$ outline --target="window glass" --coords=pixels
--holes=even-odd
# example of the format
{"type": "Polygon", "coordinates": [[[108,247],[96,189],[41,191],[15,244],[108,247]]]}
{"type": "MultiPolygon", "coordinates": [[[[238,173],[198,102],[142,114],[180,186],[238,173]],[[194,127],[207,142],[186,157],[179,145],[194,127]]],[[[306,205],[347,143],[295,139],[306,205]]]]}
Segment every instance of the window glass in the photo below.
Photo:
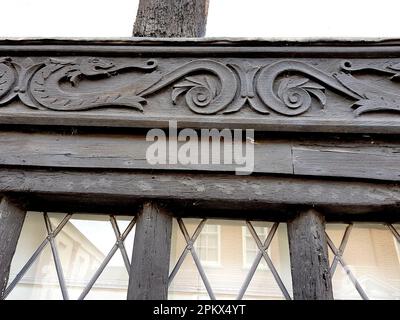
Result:
{"type": "MultiPolygon", "coordinates": [[[[219,220],[209,219],[204,225],[202,231],[194,243],[194,249],[199,258],[202,271],[216,299],[236,299],[243,288],[244,283],[256,256],[259,251],[255,241],[250,233],[246,231],[247,227],[245,221],[231,220],[219,220]],[[216,261],[220,263],[210,263],[216,261]]],[[[210,297],[201,275],[191,253],[187,252],[182,264],[171,281],[169,289],[169,299],[206,299],[210,297]]],[[[242,295],[243,299],[283,299],[284,297],[274,277],[262,258],[242,295]]],[[[267,251],[287,290],[291,296],[291,278],[286,224],[280,224],[267,251]]],[[[171,260],[170,269],[172,273],[186,246],[186,241],[176,221],[174,221],[171,248],[171,260]]],[[[261,242],[264,243],[268,233],[273,224],[266,222],[251,222],[261,242]]],[[[201,219],[183,219],[182,221],[191,238],[202,220],[201,219]]]]}
{"type": "MultiPolygon", "coordinates": [[[[116,241],[116,237],[110,221],[110,216],[104,215],[96,215],[74,214],[68,221],[54,239],[55,245],[59,258],[59,264],[64,275],[67,294],[70,299],[78,299],[103,262],[109,254],[116,241]]],[[[32,264],[23,275],[21,279],[7,297],[7,299],[63,299],[61,291],[52,250],[48,241],[34,260],[32,264]]],[[[128,280],[128,273],[120,251],[116,250],[85,298],[90,299],[126,299],[128,280]]],[[[47,236],[44,214],[36,212],[28,212],[11,266],[9,285],[21,271],[36,250],[47,236]]],[[[49,213],[49,217],[53,232],[67,214],[49,213]]],[[[125,230],[132,218],[128,217],[116,217],[116,222],[121,233],[125,230]]],[[[131,257],[134,235],[134,229],[125,241],[129,259],[131,257]]]]}
{"type": "MultiPolygon", "coordinates": [[[[398,243],[391,231],[384,224],[378,224],[356,223],[348,231],[348,237],[347,244],[344,248],[342,258],[342,262],[338,262],[333,278],[333,291],[335,299],[361,299],[364,295],[370,299],[400,299],[400,267],[398,251],[398,243]]],[[[327,232],[337,250],[340,247],[347,225],[327,224],[327,232]]],[[[330,260],[332,264],[335,256],[329,248],[330,254],[330,260]]]]}

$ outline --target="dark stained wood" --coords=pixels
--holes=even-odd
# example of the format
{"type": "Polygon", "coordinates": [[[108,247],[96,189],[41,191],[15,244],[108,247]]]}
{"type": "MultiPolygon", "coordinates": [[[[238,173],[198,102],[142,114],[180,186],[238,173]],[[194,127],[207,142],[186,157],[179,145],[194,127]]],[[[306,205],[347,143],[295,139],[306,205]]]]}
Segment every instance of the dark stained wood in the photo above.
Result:
{"type": "Polygon", "coordinates": [[[175,0],[171,1],[157,0],[140,0],[133,31],[133,36],[163,37],[203,37],[205,33],[209,0],[175,0]]]}
{"type": "Polygon", "coordinates": [[[384,145],[376,145],[373,147],[368,147],[359,149],[353,148],[334,147],[330,148],[325,146],[321,147],[307,148],[293,148],[293,167],[295,175],[309,175],[341,177],[350,177],[400,181],[400,154],[398,148],[388,148],[384,145]]]}
{"type": "Polygon", "coordinates": [[[171,241],[172,219],[169,213],[159,204],[150,202],[146,202],[141,211],[137,216],[135,236],[130,273],[127,300],[166,300],[168,293],[168,283],[171,241]]]}
{"type": "MultiPolygon", "coordinates": [[[[244,166],[235,164],[226,164],[201,163],[184,165],[179,163],[175,164],[150,164],[146,159],[146,150],[154,142],[146,140],[145,135],[119,134],[73,134],[69,135],[52,133],[18,133],[17,132],[0,132],[0,165],[37,166],[55,168],[59,167],[70,168],[97,168],[120,169],[147,169],[176,170],[227,171],[234,172],[236,168],[244,166]]],[[[259,141],[254,147],[255,172],[292,174],[292,158],[291,145],[283,141],[259,141]]],[[[221,161],[223,158],[223,149],[221,145],[221,161]]],[[[178,142],[178,149],[182,146],[183,142],[178,142]]],[[[198,147],[197,142],[192,146],[198,147]]]]}
{"type": "MultiPolygon", "coordinates": [[[[144,203],[142,214],[139,214],[136,229],[134,248],[132,260],[137,259],[132,264],[128,294],[128,299],[138,299],[142,300],[155,299],[167,299],[168,293],[168,282],[171,242],[172,217],[163,210],[159,203],[144,203]],[[145,246],[150,252],[146,252],[145,246]]],[[[176,0],[172,1],[148,0],[140,0],[132,36],[146,37],[201,37],[205,35],[208,7],[208,0],[176,0]]]]}
{"type": "MultiPolygon", "coordinates": [[[[130,169],[188,170],[233,172],[239,166],[235,164],[191,164],[185,165],[179,164],[150,164],[146,159],[146,151],[152,142],[146,140],[145,136],[140,134],[112,134],[86,133],[69,135],[51,132],[47,133],[28,133],[8,131],[0,132],[0,165],[15,166],[35,166],[57,168],[87,168],[130,169]]],[[[339,138],[309,139],[298,135],[287,139],[271,138],[257,138],[254,147],[254,172],[293,175],[302,175],[357,178],[400,181],[400,141],[371,138],[346,139],[342,142],[339,138]]],[[[183,144],[179,141],[178,148],[183,144]]]]}
{"type": "MultiPolygon", "coordinates": [[[[160,202],[146,202],[143,206],[142,212],[137,217],[135,237],[129,281],[127,300],[166,300],[168,295],[168,283],[171,243],[172,217],[161,207],[160,202]]],[[[140,0],[133,32],[133,36],[164,37],[201,37],[205,35],[208,6],[208,0],[177,0],[171,1],[149,0],[140,0]]],[[[144,82],[143,89],[149,86],[152,81],[141,80],[144,82]]],[[[152,60],[151,66],[158,64],[156,60],[152,60]]],[[[134,90],[144,92],[141,88],[134,90]]],[[[148,160],[145,152],[143,158],[148,160]]],[[[167,74],[166,82],[170,81],[167,74]]],[[[158,77],[155,81],[157,87],[158,77]]],[[[142,109],[141,104],[138,109],[142,109]]]]}
{"type": "MultiPolygon", "coordinates": [[[[17,193],[23,195],[39,195],[51,198],[57,196],[68,196],[71,201],[94,200],[99,199],[103,201],[128,201],[149,199],[167,200],[172,202],[189,203],[193,206],[201,208],[229,209],[272,209],[278,206],[316,206],[326,210],[351,214],[379,211],[383,210],[397,212],[400,201],[400,187],[394,183],[376,183],[347,180],[292,178],[280,176],[266,176],[262,175],[242,176],[212,173],[205,174],[170,172],[145,172],[101,171],[62,170],[18,169],[8,168],[0,170],[0,193],[17,193]]],[[[205,211],[204,216],[209,212],[205,211]]]]}
{"type": "Polygon", "coordinates": [[[0,52],[27,55],[41,55],[45,52],[74,54],[87,53],[98,53],[113,56],[124,54],[128,55],[152,52],[159,54],[166,53],[170,55],[189,55],[193,56],[206,53],[229,55],[237,56],[250,53],[254,56],[271,56],[282,55],[286,57],[312,57],[321,56],[326,58],[338,55],[356,58],[382,57],[384,55],[391,57],[400,57],[399,47],[400,39],[328,40],[315,40],[311,39],[297,40],[264,40],[252,38],[231,38],[227,37],[211,38],[164,38],[142,37],[132,37],[130,38],[85,38],[63,39],[6,39],[0,40],[0,52]]]}
{"type": "Polygon", "coordinates": [[[358,41],[270,42],[250,40],[235,41],[228,39],[212,40],[176,39],[163,41],[147,38],[141,40],[87,41],[38,40],[0,41],[1,74],[7,74],[7,81],[2,77],[0,124],[8,124],[144,128],[167,127],[167,120],[178,120],[181,126],[193,128],[252,128],[260,131],[368,133],[399,134],[400,130],[399,119],[400,99],[394,66],[398,65],[400,54],[397,41],[358,41]],[[217,93],[220,88],[224,89],[222,94],[210,100],[210,104],[201,107],[192,94],[195,90],[207,90],[217,93]],[[188,86],[186,92],[175,88],[191,76],[205,78],[210,88],[201,84],[188,86]],[[294,89],[301,92],[302,102],[300,107],[285,104],[296,103],[289,96],[294,89]],[[291,83],[282,83],[281,78],[282,74],[290,74],[291,83]],[[295,80],[300,74],[304,79],[296,84],[295,80]],[[256,78],[249,70],[254,67],[257,72],[256,78]],[[24,68],[33,68],[34,72],[23,72],[24,68]],[[155,59],[153,66],[147,64],[149,59],[155,59]],[[24,88],[16,88],[17,83],[23,84],[24,88]],[[216,81],[208,81],[214,76],[216,81]],[[297,88],[289,88],[293,83],[297,88]],[[14,82],[14,77],[21,78],[14,82]]]}
{"type": "Polygon", "coordinates": [[[275,118],[252,118],[246,117],[238,118],[227,115],[223,116],[206,117],[202,116],[179,116],[179,118],[167,114],[163,114],[158,117],[151,116],[131,114],[86,113],[78,114],[74,112],[64,113],[56,113],[43,111],[39,113],[26,111],[22,112],[17,112],[4,109],[0,114],[0,125],[41,126],[76,127],[111,128],[148,128],[146,129],[158,128],[167,129],[169,120],[179,120],[178,125],[179,128],[190,128],[199,129],[203,128],[232,129],[253,129],[257,131],[276,132],[283,132],[348,133],[381,134],[400,134],[400,128],[397,120],[393,119],[353,120],[355,119],[339,120],[335,119],[285,118],[279,119],[279,121],[275,118]]]}
{"type": "Polygon", "coordinates": [[[20,233],[22,228],[26,213],[26,211],[21,208],[7,197],[0,198],[0,300],[3,295],[7,285],[8,281],[11,263],[15,252],[20,233]]]}
{"type": "Polygon", "coordinates": [[[332,286],[329,265],[327,243],[325,233],[324,217],[315,210],[311,209],[302,212],[292,220],[288,222],[288,234],[290,253],[292,279],[294,300],[329,300],[333,299],[332,286]]]}

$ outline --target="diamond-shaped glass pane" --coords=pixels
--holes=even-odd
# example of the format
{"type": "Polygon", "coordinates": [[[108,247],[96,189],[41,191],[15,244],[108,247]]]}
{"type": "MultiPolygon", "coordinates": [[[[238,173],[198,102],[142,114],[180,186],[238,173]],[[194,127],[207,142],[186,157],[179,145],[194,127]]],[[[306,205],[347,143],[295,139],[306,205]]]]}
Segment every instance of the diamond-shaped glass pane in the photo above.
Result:
{"type": "MultiPolygon", "coordinates": [[[[354,276],[353,282],[357,282],[361,289],[369,299],[400,299],[400,263],[398,247],[393,235],[387,227],[383,224],[378,224],[356,223],[352,229],[343,256],[346,268],[348,268],[354,276]]],[[[356,298],[354,291],[349,284],[350,277],[342,271],[339,263],[333,278],[333,288],[335,298],[342,299],[352,299],[356,298]]],[[[327,233],[332,237],[336,227],[327,224],[327,233]]],[[[334,244],[339,248],[340,241],[334,244]]],[[[330,261],[333,262],[333,254],[330,261]]]]}
{"type": "Polygon", "coordinates": [[[356,288],[340,264],[338,265],[332,279],[334,299],[341,300],[349,300],[347,299],[356,300],[361,300],[362,298],[356,289],[356,288]]]}
{"type": "Polygon", "coordinates": [[[61,300],[63,299],[60,288],[50,246],[48,245],[41,253],[24,276],[22,278],[8,296],[7,299],[14,300],[61,300]]]}
{"type": "MultiPolygon", "coordinates": [[[[247,277],[254,260],[260,251],[252,235],[248,230],[245,221],[221,220],[210,220],[206,223],[197,239],[194,243],[194,247],[199,257],[203,271],[209,282],[216,299],[236,299],[247,277]]],[[[189,252],[169,287],[169,299],[202,299],[208,296],[207,292],[199,272],[189,252]]],[[[282,293],[264,259],[261,259],[255,275],[252,279],[246,292],[250,298],[269,299],[279,299],[283,297],[282,293]]],[[[273,239],[268,252],[284,283],[291,290],[290,265],[286,227],[283,223],[278,229],[273,239]]],[[[172,241],[171,262],[172,271],[186,245],[186,242],[176,222],[174,222],[172,241]]],[[[263,244],[273,224],[265,222],[253,222],[254,229],[263,244]]],[[[201,220],[197,219],[184,219],[183,221],[191,238],[201,220]]]]}
{"type": "MultiPolygon", "coordinates": [[[[110,221],[110,216],[98,215],[74,214],[54,238],[55,247],[59,257],[58,265],[64,277],[64,282],[59,280],[55,268],[55,262],[49,242],[17,285],[10,293],[9,298],[20,299],[29,298],[28,290],[36,292],[31,295],[38,299],[44,294],[44,299],[62,298],[60,282],[65,285],[67,294],[70,299],[77,299],[88,285],[115,244],[117,237],[110,221]],[[42,285],[42,292],[38,288],[38,283],[42,285]],[[27,287],[22,291],[20,290],[23,286],[27,287]]],[[[133,243],[133,237],[131,233],[130,238],[125,240],[132,242],[128,245],[124,261],[120,248],[116,249],[113,256],[104,269],[91,289],[95,298],[100,299],[107,296],[107,299],[125,299],[127,291],[129,262],[128,251],[131,255],[133,243]]],[[[47,236],[43,213],[29,213],[25,221],[18,244],[18,248],[12,264],[12,269],[10,283],[20,271],[36,249],[47,236]]],[[[58,226],[66,214],[49,213],[52,230],[56,231],[58,226]]],[[[117,217],[116,221],[122,235],[133,217],[117,217]]]]}
{"type": "Polygon", "coordinates": [[[85,300],[125,300],[127,296],[127,292],[129,279],[128,273],[123,262],[120,258],[120,253],[116,252],[99,277],[88,294],[85,298],[85,300]]]}

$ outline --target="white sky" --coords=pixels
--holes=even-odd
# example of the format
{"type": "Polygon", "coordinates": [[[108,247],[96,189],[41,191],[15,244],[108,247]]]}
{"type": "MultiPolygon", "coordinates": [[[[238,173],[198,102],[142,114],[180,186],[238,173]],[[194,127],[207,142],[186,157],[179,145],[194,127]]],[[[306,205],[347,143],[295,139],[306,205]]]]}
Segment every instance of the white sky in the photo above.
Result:
{"type": "MultiPolygon", "coordinates": [[[[207,36],[212,37],[224,36],[235,37],[357,37],[400,37],[399,15],[400,1],[392,0],[373,1],[369,0],[337,0],[331,1],[311,0],[210,0],[207,36]]],[[[130,37],[138,1],[135,0],[0,0],[1,15],[0,22],[0,37],[130,37]]]]}

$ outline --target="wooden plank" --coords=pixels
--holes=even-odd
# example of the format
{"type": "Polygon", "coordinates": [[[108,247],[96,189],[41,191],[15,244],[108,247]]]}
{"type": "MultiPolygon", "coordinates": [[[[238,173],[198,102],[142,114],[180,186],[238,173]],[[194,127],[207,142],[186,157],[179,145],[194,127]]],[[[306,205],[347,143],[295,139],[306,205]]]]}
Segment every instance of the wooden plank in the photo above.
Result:
{"type": "Polygon", "coordinates": [[[3,295],[7,285],[8,281],[11,263],[15,252],[20,233],[22,228],[26,213],[26,211],[21,208],[7,197],[3,197],[0,201],[0,300],[3,295]]]}
{"type": "Polygon", "coordinates": [[[154,173],[148,172],[92,171],[84,172],[80,170],[61,170],[17,169],[0,169],[0,193],[12,192],[24,195],[38,194],[46,195],[50,198],[56,195],[69,197],[78,201],[82,199],[94,199],[99,198],[103,201],[113,199],[161,199],[180,202],[188,202],[196,206],[208,204],[216,209],[229,206],[243,209],[248,208],[272,208],[278,205],[296,205],[300,204],[327,207],[343,212],[362,212],[366,209],[371,211],[390,208],[397,213],[400,201],[400,187],[394,183],[378,183],[340,180],[295,178],[268,176],[237,176],[230,174],[205,174],[165,172],[154,173]]]}
{"type": "Polygon", "coordinates": [[[295,175],[310,175],[340,177],[348,177],[387,180],[400,181],[400,159],[399,148],[389,148],[384,145],[380,147],[378,146],[368,148],[367,146],[360,150],[356,150],[348,148],[330,148],[325,146],[317,148],[293,148],[293,169],[295,175]]]}
{"type": "Polygon", "coordinates": [[[231,41],[227,39],[211,41],[176,40],[169,42],[145,40],[129,41],[81,41],[0,41],[0,48],[8,58],[1,62],[2,74],[7,74],[7,81],[3,81],[0,116],[0,123],[8,124],[148,128],[157,128],[167,120],[177,120],[186,127],[197,128],[216,127],[235,128],[251,128],[261,131],[368,133],[396,134],[400,133],[398,84],[392,80],[396,73],[391,66],[399,63],[400,52],[396,41],[380,42],[329,42],[319,41],[312,43],[293,42],[231,41]],[[206,89],[213,97],[202,102],[192,98],[191,87],[206,89]],[[40,66],[33,74],[24,72],[21,63],[35,60],[35,66],[40,66]],[[302,93],[302,99],[296,102],[290,96],[293,83],[302,93]],[[192,75],[196,80],[189,86],[182,81],[192,75]],[[54,51],[63,62],[55,70],[53,65],[58,63],[54,56],[54,51]],[[68,77],[71,62],[76,70],[74,77],[68,77]],[[282,74],[290,74],[288,81],[280,83],[282,74]],[[197,79],[199,75],[203,79],[208,79],[205,87],[197,79]],[[129,54],[130,50],[139,50],[141,54],[129,54]],[[295,80],[301,74],[305,82],[295,80]],[[17,87],[16,83],[24,83],[24,88],[17,87]],[[358,70],[367,74],[360,78],[358,70]],[[186,84],[180,90],[176,90],[182,83],[186,84]],[[100,61],[91,57],[103,56],[100,61]],[[43,73],[53,75],[42,78],[43,73]],[[41,57],[34,57],[40,52],[41,57]],[[348,59],[346,66],[343,59],[348,59]]]}
{"type": "Polygon", "coordinates": [[[135,238],[132,256],[127,299],[130,300],[166,300],[168,295],[168,282],[170,258],[172,221],[172,217],[165,208],[156,203],[146,202],[137,217],[136,224],[135,238]]]}
{"type": "MultiPolygon", "coordinates": [[[[15,166],[33,166],[57,168],[87,168],[183,170],[232,172],[244,165],[230,164],[215,164],[211,162],[202,164],[200,160],[196,163],[190,164],[172,163],[160,164],[150,164],[146,158],[146,150],[153,143],[147,140],[143,134],[119,134],[115,133],[105,134],[85,133],[70,135],[55,133],[28,133],[9,131],[1,131],[0,136],[0,165],[15,166]]],[[[378,140],[370,138],[346,140],[327,138],[323,140],[298,136],[284,139],[270,138],[257,138],[254,144],[254,173],[264,173],[357,178],[400,181],[400,142],[382,139],[378,140]]],[[[178,142],[177,151],[181,146],[183,142],[178,142]]],[[[219,158],[223,159],[222,148],[219,158]]]]}
{"type": "MultiPolygon", "coordinates": [[[[235,164],[223,164],[223,145],[220,154],[221,164],[213,164],[210,157],[209,163],[202,164],[199,157],[199,162],[192,164],[150,164],[146,158],[146,151],[153,141],[146,141],[145,135],[120,134],[83,134],[65,135],[54,133],[27,133],[6,131],[0,133],[0,165],[35,166],[46,167],[85,168],[135,169],[196,170],[231,171],[244,166],[235,164]]],[[[292,174],[292,154],[290,145],[280,141],[263,141],[254,145],[254,154],[255,172],[292,174]]],[[[181,146],[184,142],[178,142],[177,151],[181,146]]],[[[192,143],[192,146],[197,147],[198,143],[192,143]]],[[[247,147],[243,146],[243,151],[247,147]]]]}
{"type": "Polygon", "coordinates": [[[168,120],[179,120],[178,124],[180,128],[189,128],[200,129],[202,128],[253,129],[257,131],[278,132],[289,132],[358,133],[371,134],[375,133],[386,134],[400,134],[400,126],[397,120],[384,118],[382,119],[355,119],[351,118],[347,119],[281,118],[269,118],[251,117],[243,116],[239,118],[227,115],[210,117],[200,116],[171,116],[167,113],[156,116],[140,115],[124,113],[88,112],[84,114],[76,112],[50,112],[42,111],[39,113],[27,110],[21,111],[13,111],[10,109],[5,109],[0,111],[0,124],[5,125],[20,126],[48,126],[71,127],[116,128],[168,128],[168,120]]]}
{"type": "Polygon", "coordinates": [[[268,55],[297,56],[309,56],[314,57],[318,55],[329,57],[333,55],[350,55],[357,57],[399,56],[399,41],[395,39],[371,39],[325,40],[321,39],[311,40],[263,40],[251,38],[231,38],[227,37],[211,38],[166,38],[133,37],[129,38],[108,38],[40,39],[0,39],[0,52],[4,52],[4,54],[15,53],[35,55],[43,55],[43,52],[52,53],[99,53],[109,55],[129,55],[143,53],[161,53],[193,55],[206,53],[219,54],[241,55],[251,53],[257,53],[262,56],[268,55]]]}
{"type": "Polygon", "coordinates": [[[299,300],[332,300],[333,298],[331,278],[329,266],[327,243],[325,233],[324,217],[315,210],[312,209],[302,212],[292,220],[288,222],[288,234],[290,253],[293,290],[294,299],[299,300]]]}

